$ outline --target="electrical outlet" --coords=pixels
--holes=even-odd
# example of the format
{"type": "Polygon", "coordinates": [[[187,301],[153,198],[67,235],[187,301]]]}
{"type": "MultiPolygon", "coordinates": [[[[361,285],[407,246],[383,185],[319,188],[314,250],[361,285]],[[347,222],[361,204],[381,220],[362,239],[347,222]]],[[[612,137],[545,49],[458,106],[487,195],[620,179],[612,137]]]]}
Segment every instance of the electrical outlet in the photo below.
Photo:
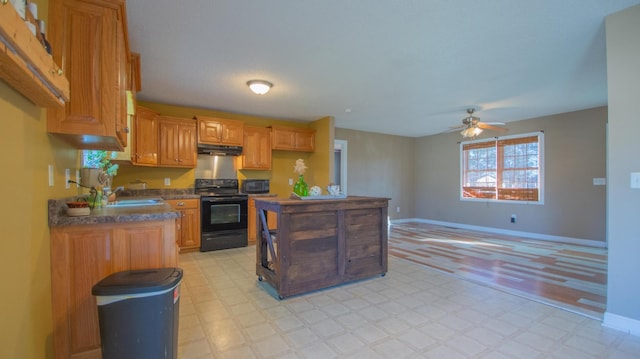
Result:
{"type": "Polygon", "coordinates": [[[76,189],[77,188],[79,188],[79,184],[81,179],[80,178],[80,170],[76,169],[75,174],[76,189]]]}
{"type": "Polygon", "coordinates": [[[169,177],[165,177],[167,178],[164,178],[164,185],[166,186],[170,186],[171,184],[171,179],[169,177]]]}
{"type": "Polygon", "coordinates": [[[68,169],[65,169],[65,187],[66,189],[70,189],[70,182],[69,182],[71,178],[70,177],[70,169],[66,168],[68,169]]]}
{"type": "Polygon", "coordinates": [[[511,217],[510,222],[512,223],[516,223],[517,216],[515,215],[517,214],[512,214],[511,217]]]}
{"type": "Polygon", "coordinates": [[[291,185],[293,185],[293,179],[291,178],[288,179],[288,184],[291,185]]]}
{"type": "Polygon", "coordinates": [[[398,213],[400,213],[400,206],[397,206],[396,211],[398,213]]]}

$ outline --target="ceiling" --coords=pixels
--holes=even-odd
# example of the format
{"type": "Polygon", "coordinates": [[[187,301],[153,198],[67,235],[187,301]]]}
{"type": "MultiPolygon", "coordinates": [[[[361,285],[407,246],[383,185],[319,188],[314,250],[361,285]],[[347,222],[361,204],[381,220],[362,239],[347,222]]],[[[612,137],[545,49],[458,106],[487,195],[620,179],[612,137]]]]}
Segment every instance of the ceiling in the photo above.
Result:
{"type": "Polygon", "coordinates": [[[127,5],[130,50],[142,54],[142,91],[137,95],[140,100],[307,122],[326,116],[334,116],[336,127],[404,136],[417,137],[440,133],[460,124],[467,107],[474,107],[482,121],[508,122],[606,105],[607,99],[604,17],[634,4],[640,4],[640,0],[540,0],[524,1],[502,0],[407,0],[401,1],[379,0],[269,0],[128,0],[127,5]],[[245,83],[252,79],[263,79],[275,84],[270,92],[261,96],[251,93],[245,83]]]}

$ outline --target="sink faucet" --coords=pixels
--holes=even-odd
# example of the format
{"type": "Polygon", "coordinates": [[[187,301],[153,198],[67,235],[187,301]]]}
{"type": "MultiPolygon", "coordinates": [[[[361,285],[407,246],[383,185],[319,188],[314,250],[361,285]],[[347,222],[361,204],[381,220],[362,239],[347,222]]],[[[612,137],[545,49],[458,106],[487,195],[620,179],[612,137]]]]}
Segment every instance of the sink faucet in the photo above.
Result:
{"type": "Polygon", "coordinates": [[[115,202],[116,200],[116,192],[120,191],[124,191],[124,187],[122,186],[118,186],[113,191],[109,191],[109,192],[104,194],[107,196],[108,202],[115,202]]]}

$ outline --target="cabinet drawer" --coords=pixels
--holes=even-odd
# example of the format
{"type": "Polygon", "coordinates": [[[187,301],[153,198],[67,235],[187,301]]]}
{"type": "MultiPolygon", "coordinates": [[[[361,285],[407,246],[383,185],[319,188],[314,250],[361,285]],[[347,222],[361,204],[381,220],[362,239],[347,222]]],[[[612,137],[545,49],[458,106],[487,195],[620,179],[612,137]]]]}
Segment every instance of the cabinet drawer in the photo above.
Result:
{"type": "Polygon", "coordinates": [[[166,200],[164,201],[173,207],[173,208],[178,210],[183,209],[198,209],[199,207],[200,200],[198,199],[174,199],[172,200],[166,200]]]}

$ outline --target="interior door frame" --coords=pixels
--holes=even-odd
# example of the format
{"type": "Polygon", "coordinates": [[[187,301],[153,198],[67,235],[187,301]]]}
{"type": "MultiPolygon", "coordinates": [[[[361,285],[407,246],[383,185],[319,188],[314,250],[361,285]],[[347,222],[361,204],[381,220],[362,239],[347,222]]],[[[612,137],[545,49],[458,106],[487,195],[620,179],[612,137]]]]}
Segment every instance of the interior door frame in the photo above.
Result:
{"type": "MultiPolygon", "coordinates": [[[[348,158],[348,143],[346,140],[342,140],[334,139],[334,153],[339,151],[340,155],[340,166],[339,170],[340,176],[340,181],[341,191],[343,194],[347,194],[347,170],[348,166],[347,162],[348,158]]],[[[338,166],[335,163],[334,166],[338,166]]]]}

